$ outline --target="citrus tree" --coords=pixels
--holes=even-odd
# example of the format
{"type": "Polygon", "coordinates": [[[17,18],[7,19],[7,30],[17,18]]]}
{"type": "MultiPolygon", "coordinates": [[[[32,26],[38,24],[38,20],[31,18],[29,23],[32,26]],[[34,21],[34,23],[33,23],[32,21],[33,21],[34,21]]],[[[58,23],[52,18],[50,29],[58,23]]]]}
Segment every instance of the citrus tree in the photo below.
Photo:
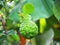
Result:
{"type": "Polygon", "coordinates": [[[32,44],[33,45],[53,45],[53,42],[60,39],[60,34],[59,36],[60,32],[60,8],[59,4],[60,6],[60,1],[58,0],[0,0],[0,45],[25,45],[20,43],[23,43],[21,41],[21,36],[24,36],[22,38],[24,38],[30,40],[31,40],[32,44]]]}

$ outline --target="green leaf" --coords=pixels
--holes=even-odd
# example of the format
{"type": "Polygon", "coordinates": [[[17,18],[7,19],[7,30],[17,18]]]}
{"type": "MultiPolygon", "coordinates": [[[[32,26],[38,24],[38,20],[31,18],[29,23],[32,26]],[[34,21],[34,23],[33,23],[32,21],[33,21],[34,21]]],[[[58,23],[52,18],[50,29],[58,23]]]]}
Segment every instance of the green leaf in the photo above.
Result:
{"type": "Polygon", "coordinates": [[[44,33],[45,34],[39,35],[36,37],[36,44],[39,45],[50,45],[52,43],[54,35],[54,33],[52,29],[49,30],[44,33]]]}
{"type": "Polygon", "coordinates": [[[4,40],[2,44],[3,45],[10,45],[10,43],[6,40],[4,40]]]}
{"type": "Polygon", "coordinates": [[[0,10],[3,6],[3,2],[4,1],[0,0],[0,10]]]}
{"type": "Polygon", "coordinates": [[[53,10],[51,9],[53,9],[52,5],[53,7],[53,0],[45,0],[46,4],[48,5],[52,12],[53,10]]]}
{"type": "Polygon", "coordinates": [[[55,33],[54,38],[55,39],[59,39],[60,37],[60,31],[59,26],[60,24],[54,15],[53,16],[49,18],[45,21],[47,21],[47,27],[46,28],[47,30],[52,27],[54,30],[54,35],[55,33]]]}
{"type": "Polygon", "coordinates": [[[53,7],[54,16],[59,20],[60,20],[60,0],[55,0],[53,7]]]}
{"type": "Polygon", "coordinates": [[[9,16],[9,20],[10,18],[11,20],[19,22],[20,20],[19,21],[19,17],[18,13],[20,4],[17,4],[12,10],[9,16]]]}
{"type": "Polygon", "coordinates": [[[53,13],[51,9],[52,9],[53,6],[52,5],[53,0],[47,1],[47,0],[37,0],[37,1],[36,0],[27,0],[27,2],[26,3],[30,3],[33,4],[34,7],[34,12],[31,14],[32,18],[34,21],[40,19],[40,18],[47,18],[50,17],[53,13]],[[48,3],[45,2],[48,2],[48,3]],[[49,4],[48,4],[49,3],[49,4]]]}
{"type": "Polygon", "coordinates": [[[0,42],[4,41],[5,39],[6,41],[6,35],[2,35],[4,36],[0,37],[0,42]]]}
{"type": "Polygon", "coordinates": [[[6,20],[7,29],[9,29],[13,26],[12,21],[13,20],[7,19],[6,20]]]}

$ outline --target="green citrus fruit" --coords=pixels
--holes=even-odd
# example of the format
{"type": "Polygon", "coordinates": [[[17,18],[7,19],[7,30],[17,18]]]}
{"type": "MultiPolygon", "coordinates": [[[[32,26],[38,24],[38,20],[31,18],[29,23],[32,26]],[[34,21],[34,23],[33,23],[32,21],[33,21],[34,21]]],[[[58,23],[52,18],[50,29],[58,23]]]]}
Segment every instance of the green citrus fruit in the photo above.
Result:
{"type": "Polygon", "coordinates": [[[28,39],[30,39],[34,37],[38,34],[38,28],[36,24],[34,22],[30,21],[26,21],[20,24],[20,31],[21,35],[28,39]]]}

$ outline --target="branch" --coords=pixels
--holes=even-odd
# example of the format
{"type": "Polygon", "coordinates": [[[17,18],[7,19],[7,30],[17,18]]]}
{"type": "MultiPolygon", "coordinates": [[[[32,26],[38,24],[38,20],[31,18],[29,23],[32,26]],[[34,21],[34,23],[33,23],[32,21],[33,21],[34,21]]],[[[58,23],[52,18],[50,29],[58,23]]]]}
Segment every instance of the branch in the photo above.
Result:
{"type": "Polygon", "coordinates": [[[0,17],[0,22],[2,22],[2,25],[5,32],[5,34],[7,29],[6,28],[6,23],[4,18],[2,14],[0,17]]]}

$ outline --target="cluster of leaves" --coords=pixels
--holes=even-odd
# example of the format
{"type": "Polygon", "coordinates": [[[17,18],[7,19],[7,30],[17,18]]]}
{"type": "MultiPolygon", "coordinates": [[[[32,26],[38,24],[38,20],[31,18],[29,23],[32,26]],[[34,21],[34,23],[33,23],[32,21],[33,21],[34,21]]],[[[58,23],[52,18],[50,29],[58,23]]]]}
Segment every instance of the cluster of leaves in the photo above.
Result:
{"type": "Polygon", "coordinates": [[[5,35],[5,31],[0,30],[0,44],[2,45],[7,44],[5,45],[10,45],[8,44],[14,42],[15,43],[20,41],[19,36],[18,36],[16,31],[12,30],[6,32],[6,33],[5,35]],[[3,43],[6,42],[8,43],[3,43]]]}
{"type": "Polygon", "coordinates": [[[15,43],[20,41],[20,39],[18,35],[16,30],[18,30],[19,26],[18,27],[18,23],[16,23],[16,22],[11,20],[10,18],[9,20],[9,16],[11,11],[14,7],[19,1],[17,0],[12,1],[14,0],[0,0],[0,44],[2,45],[6,44],[4,45],[9,45],[9,43],[11,43],[15,42],[15,43]],[[3,18],[4,19],[1,18],[2,16],[3,18]],[[4,23],[4,21],[5,21],[5,22],[4,23]],[[4,27],[4,25],[5,25],[5,26],[4,27]],[[14,27],[13,28],[13,26],[14,26],[14,27]],[[5,27],[6,27],[6,28],[5,29],[5,27]]]}
{"type": "MultiPolygon", "coordinates": [[[[21,13],[19,12],[20,10],[19,10],[20,9],[20,6],[19,5],[20,5],[20,3],[16,3],[16,1],[12,1],[12,0],[9,1],[7,0],[6,1],[2,1],[3,3],[2,7],[2,6],[0,11],[1,11],[1,14],[0,15],[5,16],[3,17],[6,23],[5,23],[1,21],[1,23],[4,23],[4,25],[1,24],[2,28],[1,30],[5,31],[5,33],[4,33],[8,40],[8,41],[13,42],[15,41],[17,42],[19,41],[18,35],[17,34],[19,30],[19,28],[22,29],[23,28],[23,30],[21,30],[21,35],[23,30],[24,30],[24,28],[27,28],[27,31],[29,31],[31,29],[31,31],[30,32],[28,32],[28,35],[24,35],[25,37],[30,39],[30,38],[33,38],[34,36],[38,34],[38,28],[37,25],[35,23],[31,21],[31,17],[29,16],[29,13],[33,12],[34,9],[33,5],[29,3],[25,4],[25,6],[23,7],[23,13],[22,12],[21,13]],[[27,23],[24,23],[25,25],[23,25],[23,27],[20,28],[20,23],[22,23],[23,22],[26,21],[27,23]],[[30,11],[27,11],[27,8],[29,8],[28,10],[31,9],[30,11]],[[14,32],[17,31],[17,33],[15,33],[14,34],[12,32],[14,32]],[[29,8],[29,6],[32,8],[29,8]],[[26,27],[28,25],[29,27],[26,27]],[[10,30],[13,29],[13,31],[10,30]],[[6,28],[3,27],[5,26],[6,28]],[[28,22],[28,20],[30,21],[28,22]],[[29,34],[31,32],[31,34],[29,34]],[[11,33],[11,35],[9,35],[11,33]],[[12,14],[14,14],[12,15],[12,14]],[[33,24],[31,25],[31,24],[33,24]],[[33,26],[33,25],[35,25],[33,26]],[[32,31],[34,31],[32,32],[32,31]],[[27,23],[28,23],[28,24],[27,23]],[[26,25],[27,24],[27,25],[26,25]],[[30,26],[29,25],[30,25],[30,26]],[[24,26],[25,26],[25,27],[24,26]],[[10,31],[11,31],[11,32],[10,31]],[[10,32],[10,33],[9,33],[10,32]],[[30,35],[30,36],[29,36],[30,35]],[[7,36],[8,36],[8,37],[7,36]],[[28,36],[29,36],[29,37],[28,36]]],[[[25,32],[24,33],[27,33],[26,31],[26,29],[25,29],[25,32]]],[[[18,2],[19,2],[19,1],[18,2]]],[[[22,24],[21,24],[22,25],[22,24]]]]}

